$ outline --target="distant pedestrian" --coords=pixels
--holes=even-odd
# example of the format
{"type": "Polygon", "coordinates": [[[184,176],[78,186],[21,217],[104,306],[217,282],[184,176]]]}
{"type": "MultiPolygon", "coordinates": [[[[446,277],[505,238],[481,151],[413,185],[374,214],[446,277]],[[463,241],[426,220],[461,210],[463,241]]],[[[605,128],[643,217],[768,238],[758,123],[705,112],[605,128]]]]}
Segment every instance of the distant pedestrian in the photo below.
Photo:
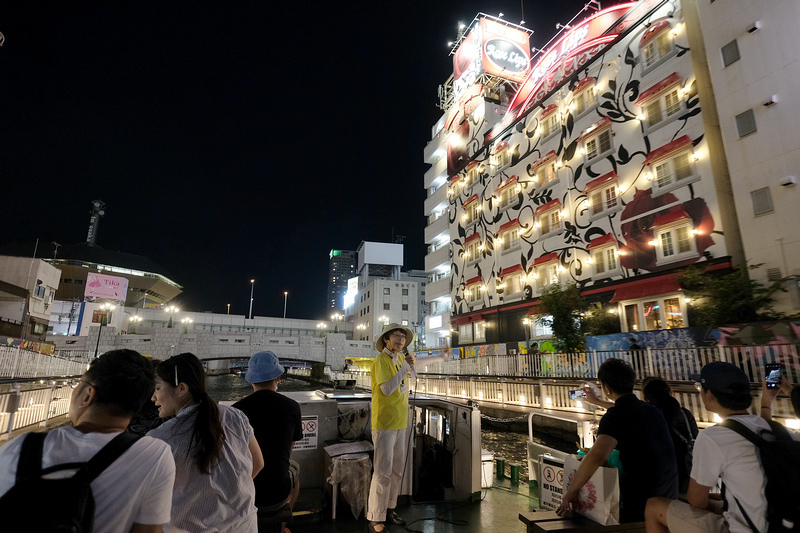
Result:
{"type": "Polygon", "coordinates": [[[157,367],[155,392],[153,398],[162,418],[175,416],[147,434],[170,444],[176,466],[176,473],[172,504],[171,522],[164,527],[165,532],[199,531],[221,533],[257,533],[257,525],[254,484],[252,480],[263,467],[264,461],[252,428],[243,412],[231,407],[219,406],[207,394],[205,386],[205,372],[198,358],[190,353],[183,353],[169,358],[157,367]]]}
{"type": "Polygon", "coordinates": [[[629,349],[633,351],[634,350],[642,350],[642,347],[638,344],[636,339],[634,338],[630,338],[629,340],[630,344],[629,349]]]}
{"type": "Polygon", "coordinates": [[[293,508],[297,500],[300,488],[299,479],[299,464],[290,458],[294,443],[302,439],[302,422],[300,406],[296,401],[278,392],[278,384],[285,371],[276,354],[271,351],[263,351],[255,354],[250,358],[245,380],[252,384],[254,393],[232,405],[247,415],[263,455],[269,458],[264,468],[254,479],[256,493],[255,503],[261,513],[269,513],[278,510],[287,503],[293,508]]]}

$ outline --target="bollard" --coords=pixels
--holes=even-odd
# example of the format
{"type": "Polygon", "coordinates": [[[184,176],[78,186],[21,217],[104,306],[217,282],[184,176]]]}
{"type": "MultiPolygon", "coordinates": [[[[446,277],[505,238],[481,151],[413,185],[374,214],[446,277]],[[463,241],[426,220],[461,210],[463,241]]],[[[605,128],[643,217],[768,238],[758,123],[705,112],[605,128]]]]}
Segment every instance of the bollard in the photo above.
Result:
{"type": "Polygon", "coordinates": [[[497,468],[496,475],[497,478],[505,478],[505,463],[504,459],[500,458],[497,458],[496,461],[497,468]]]}
{"type": "Polygon", "coordinates": [[[519,483],[519,475],[520,465],[516,464],[510,464],[510,470],[511,484],[514,485],[518,485],[519,483]]]}

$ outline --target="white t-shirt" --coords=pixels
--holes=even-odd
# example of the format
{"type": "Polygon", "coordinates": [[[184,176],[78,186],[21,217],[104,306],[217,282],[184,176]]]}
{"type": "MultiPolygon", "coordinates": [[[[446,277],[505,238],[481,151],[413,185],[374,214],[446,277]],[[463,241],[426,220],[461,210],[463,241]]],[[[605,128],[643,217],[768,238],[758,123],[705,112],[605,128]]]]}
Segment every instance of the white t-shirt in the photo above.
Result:
{"type": "MultiPolygon", "coordinates": [[[[170,448],[164,442],[148,437],[142,437],[95,479],[91,484],[95,505],[94,532],[99,533],[115,533],[128,532],[134,523],[146,525],[158,525],[170,522],[171,496],[175,473],[175,467],[170,448]]],[[[119,433],[83,433],[71,427],[61,427],[50,431],[45,440],[43,452],[43,468],[70,462],[86,462],[119,433]]],[[[5,494],[14,484],[24,434],[0,447],[0,495],[5,494]]],[[[53,476],[66,477],[74,473],[75,469],[53,472],[53,476]]]]}
{"type": "Polygon", "coordinates": [[[149,432],[148,435],[166,441],[171,447],[177,468],[173,496],[173,507],[171,521],[163,528],[166,533],[202,531],[206,533],[257,533],[257,509],[255,505],[255,487],[252,479],[253,459],[248,445],[254,437],[254,432],[245,414],[237,409],[219,404],[220,420],[226,437],[219,462],[211,468],[210,475],[202,474],[195,464],[194,455],[191,450],[192,430],[197,412],[197,404],[183,410],[175,417],[149,432]]]}
{"type": "MultiPolygon", "coordinates": [[[[731,533],[753,533],[734,499],[734,495],[749,517],[760,531],[765,530],[767,501],[764,493],[766,481],[757,452],[756,446],[732,430],[718,426],[712,426],[700,432],[696,440],[693,452],[693,463],[691,476],[698,484],[713,487],[720,477],[725,485],[728,508],[724,515],[731,533]]],[[[728,418],[739,422],[757,434],[762,429],[771,429],[766,421],[756,415],[735,415],[728,418]]]]}

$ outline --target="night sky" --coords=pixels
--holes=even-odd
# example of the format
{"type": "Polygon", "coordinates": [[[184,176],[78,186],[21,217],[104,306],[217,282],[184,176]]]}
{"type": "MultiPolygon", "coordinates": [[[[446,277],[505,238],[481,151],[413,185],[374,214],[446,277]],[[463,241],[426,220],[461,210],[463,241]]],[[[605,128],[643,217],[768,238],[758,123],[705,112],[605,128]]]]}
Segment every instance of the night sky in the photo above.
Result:
{"type": "Polygon", "coordinates": [[[251,278],[255,278],[254,315],[282,316],[284,290],[289,291],[288,317],[310,318],[326,317],[328,253],[332,248],[355,249],[362,240],[391,242],[396,235],[405,236],[405,268],[424,269],[424,231],[423,149],[439,116],[437,89],[453,71],[447,41],[455,40],[458,22],[469,23],[479,11],[519,23],[522,4],[527,27],[535,30],[531,43],[542,47],[556,32],[555,23],[566,23],[585,5],[585,0],[470,1],[466,0],[380,2],[3,2],[0,6],[0,30],[6,39],[0,50],[0,244],[40,241],[38,257],[53,257],[53,241],[71,245],[85,241],[92,201],[99,198],[108,204],[97,235],[99,247],[150,257],[185,289],[176,302],[185,310],[224,312],[230,302],[232,315],[247,313],[251,278]]]}

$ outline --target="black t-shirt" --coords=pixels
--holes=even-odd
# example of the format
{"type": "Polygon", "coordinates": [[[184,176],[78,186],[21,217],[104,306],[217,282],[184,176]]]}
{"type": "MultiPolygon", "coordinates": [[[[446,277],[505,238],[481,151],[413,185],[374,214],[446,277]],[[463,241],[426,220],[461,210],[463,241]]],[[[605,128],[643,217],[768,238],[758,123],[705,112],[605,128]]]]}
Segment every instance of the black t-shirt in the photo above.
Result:
{"type": "Polygon", "coordinates": [[[678,498],[678,474],[673,445],[667,423],[661,411],[656,407],[640,400],[633,394],[627,394],[616,400],[615,404],[600,420],[598,435],[604,434],[614,438],[617,442],[622,468],[620,480],[621,502],[621,522],[644,521],[644,508],[648,498],[658,496],[674,499],[678,498]]]}
{"type": "Polygon", "coordinates": [[[254,480],[256,491],[255,503],[257,507],[272,505],[285,500],[291,490],[291,482],[289,476],[289,463],[291,443],[302,439],[301,412],[299,403],[277,392],[269,390],[260,390],[235,403],[233,407],[238,408],[246,414],[254,430],[255,437],[262,451],[265,465],[254,480]]]}

